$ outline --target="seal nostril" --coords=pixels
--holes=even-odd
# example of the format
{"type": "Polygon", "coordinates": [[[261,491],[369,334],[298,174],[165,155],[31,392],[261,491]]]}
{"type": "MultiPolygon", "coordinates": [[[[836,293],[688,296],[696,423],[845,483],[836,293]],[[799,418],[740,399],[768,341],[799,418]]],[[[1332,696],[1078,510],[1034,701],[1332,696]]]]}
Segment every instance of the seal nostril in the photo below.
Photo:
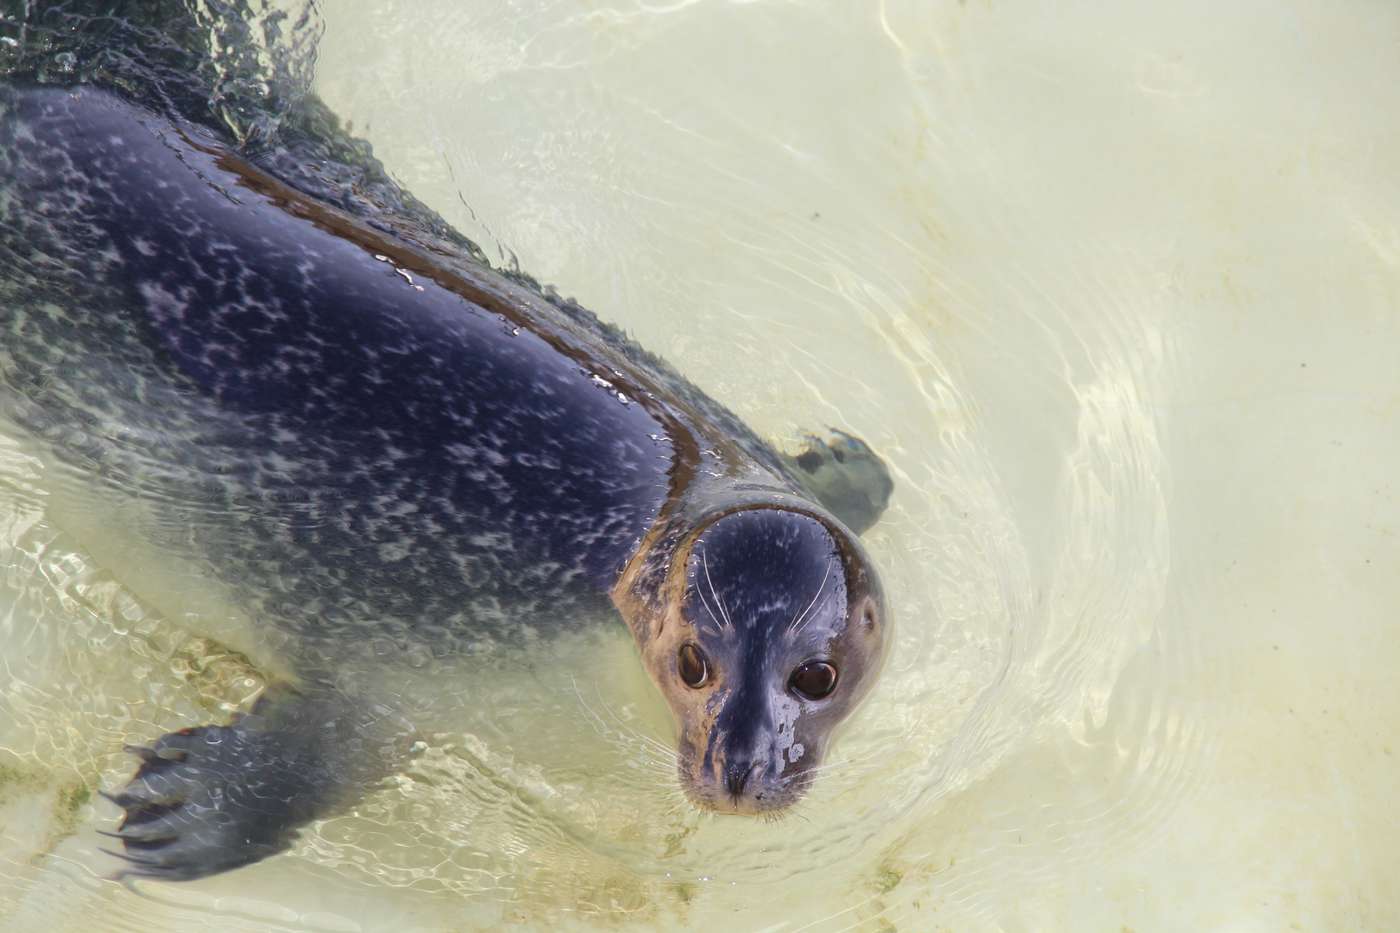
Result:
{"type": "Polygon", "coordinates": [[[725,777],[725,785],[730,797],[737,799],[742,793],[749,778],[758,765],[758,761],[745,765],[741,763],[730,764],[725,777]]]}

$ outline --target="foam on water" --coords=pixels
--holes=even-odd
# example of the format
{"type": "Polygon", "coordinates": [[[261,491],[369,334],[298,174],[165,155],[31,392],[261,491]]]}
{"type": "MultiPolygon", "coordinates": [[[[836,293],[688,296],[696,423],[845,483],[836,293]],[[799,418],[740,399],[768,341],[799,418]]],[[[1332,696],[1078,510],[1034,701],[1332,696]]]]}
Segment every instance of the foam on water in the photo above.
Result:
{"type": "Polygon", "coordinates": [[[223,609],[164,577],[95,566],[65,516],[64,487],[18,437],[0,446],[0,664],[0,928],[471,929],[511,922],[542,929],[741,927],[751,929],[1384,929],[1397,926],[1399,688],[1395,682],[1400,443],[1400,62],[1393,53],[1400,9],[1303,2],[1171,5],[879,3],[478,4],[385,0],[323,3],[316,87],[407,187],[488,249],[624,326],[765,433],[781,439],[828,424],[862,436],[891,461],[898,482],[892,511],[868,536],[895,611],[898,638],[880,685],[846,728],[808,802],[780,824],[702,816],[683,803],[670,772],[671,729],[622,632],[564,642],[483,670],[431,670],[441,721],[402,778],[309,832],[292,854],[185,886],[105,884],[97,834],[116,812],[90,792],[118,784],[131,767],[120,744],[227,713],[257,688],[264,671],[200,635],[223,609]]]}

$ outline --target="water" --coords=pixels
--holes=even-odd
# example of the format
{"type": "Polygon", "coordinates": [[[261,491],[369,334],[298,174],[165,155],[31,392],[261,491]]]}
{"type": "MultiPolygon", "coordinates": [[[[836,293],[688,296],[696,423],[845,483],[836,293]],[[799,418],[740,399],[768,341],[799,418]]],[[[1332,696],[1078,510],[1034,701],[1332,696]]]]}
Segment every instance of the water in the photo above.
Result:
{"type": "Polygon", "coordinates": [[[651,742],[670,743],[669,723],[620,629],[485,672],[440,677],[446,715],[407,774],[345,815],[319,824],[289,856],[185,886],[103,883],[112,862],[96,851],[116,812],[90,791],[119,784],[132,767],[120,743],[227,714],[268,672],[201,636],[237,614],[187,574],[135,557],[119,572],[94,560],[121,532],[77,520],[50,468],[16,437],[0,443],[0,646],[0,929],[475,929],[512,921],[539,929],[738,927],[769,930],[1382,930],[1400,926],[1397,779],[1400,562],[1400,227],[1399,10],[1387,4],[1154,4],[686,3],[605,7],[569,0],[523,6],[337,0],[319,6],[316,87],[403,183],[505,264],[517,264],[624,326],[756,426],[782,441],[827,424],[861,435],[890,460],[899,483],[890,515],[868,535],[897,616],[898,638],[881,684],[844,731],[827,774],[798,814],[776,825],[699,815],[680,802],[651,742]]]}

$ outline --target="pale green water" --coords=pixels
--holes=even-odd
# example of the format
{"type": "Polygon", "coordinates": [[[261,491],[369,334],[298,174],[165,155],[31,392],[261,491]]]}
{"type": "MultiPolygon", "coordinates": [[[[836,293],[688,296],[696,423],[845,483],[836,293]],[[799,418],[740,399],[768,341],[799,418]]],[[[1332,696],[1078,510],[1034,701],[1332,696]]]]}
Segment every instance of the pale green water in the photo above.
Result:
{"type": "Polygon", "coordinates": [[[230,613],[177,571],[138,554],[120,575],[94,565],[45,472],[18,441],[0,445],[0,929],[461,930],[518,922],[537,929],[1004,930],[1382,930],[1400,927],[1399,867],[1400,545],[1400,8],[1385,4],[1218,4],[688,3],[626,6],[341,0],[324,4],[317,86],[407,186],[469,235],[630,330],[765,432],[781,438],[823,424],[858,432],[893,462],[899,484],[892,512],[870,535],[900,626],[888,671],[835,750],[833,768],[796,817],[774,825],[698,815],[681,803],[646,739],[670,742],[667,718],[622,634],[443,686],[472,688],[402,781],[316,829],[293,854],[199,884],[124,887],[99,880],[114,864],[95,850],[116,812],[85,789],[116,786],[131,769],[120,743],[215,716],[255,688],[259,673],[228,657],[202,675],[192,633],[230,613]]]}

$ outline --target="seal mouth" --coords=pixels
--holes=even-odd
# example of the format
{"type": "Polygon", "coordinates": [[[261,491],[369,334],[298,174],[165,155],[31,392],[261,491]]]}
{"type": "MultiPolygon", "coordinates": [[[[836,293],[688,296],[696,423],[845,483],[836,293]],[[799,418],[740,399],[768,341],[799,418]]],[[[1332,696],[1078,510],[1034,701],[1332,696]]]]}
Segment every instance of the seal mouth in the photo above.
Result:
{"type": "Polygon", "coordinates": [[[726,793],[708,793],[687,788],[687,798],[699,809],[720,815],[773,818],[781,818],[800,800],[800,795],[778,791],[771,793],[763,792],[751,795],[737,795],[726,793]]]}
{"type": "Polygon", "coordinates": [[[699,809],[720,815],[754,817],[774,820],[783,818],[802,798],[812,783],[812,775],[805,771],[757,783],[753,781],[755,773],[760,771],[759,763],[750,764],[744,771],[728,775],[723,779],[699,779],[682,761],[679,776],[686,798],[699,809]]]}

